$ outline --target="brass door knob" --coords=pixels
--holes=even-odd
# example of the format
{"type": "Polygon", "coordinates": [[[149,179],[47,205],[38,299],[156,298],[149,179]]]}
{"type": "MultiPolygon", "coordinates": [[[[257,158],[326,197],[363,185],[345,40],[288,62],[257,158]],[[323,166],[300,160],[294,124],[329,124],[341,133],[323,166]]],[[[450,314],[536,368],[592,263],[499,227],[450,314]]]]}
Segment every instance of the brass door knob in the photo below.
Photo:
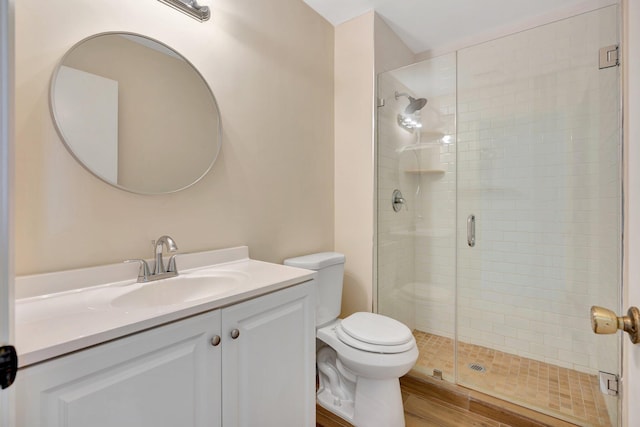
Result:
{"type": "Polygon", "coordinates": [[[619,317],[611,310],[597,306],[591,306],[591,321],[593,331],[597,334],[610,334],[615,333],[618,329],[623,330],[628,333],[631,341],[635,344],[640,343],[640,310],[635,307],[630,307],[626,316],[619,317]]]}

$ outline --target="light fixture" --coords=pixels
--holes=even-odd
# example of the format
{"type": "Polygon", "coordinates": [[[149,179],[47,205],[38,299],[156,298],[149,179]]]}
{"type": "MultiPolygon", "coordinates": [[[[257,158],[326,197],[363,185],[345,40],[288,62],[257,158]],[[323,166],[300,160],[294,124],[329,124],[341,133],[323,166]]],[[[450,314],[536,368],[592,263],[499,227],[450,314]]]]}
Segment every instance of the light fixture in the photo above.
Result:
{"type": "Polygon", "coordinates": [[[157,0],[163,3],[172,7],[177,10],[190,16],[195,19],[199,20],[201,22],[208,20],[210,17],[210,10],[208,6],[200,6],[196,0],[157,0]]]}

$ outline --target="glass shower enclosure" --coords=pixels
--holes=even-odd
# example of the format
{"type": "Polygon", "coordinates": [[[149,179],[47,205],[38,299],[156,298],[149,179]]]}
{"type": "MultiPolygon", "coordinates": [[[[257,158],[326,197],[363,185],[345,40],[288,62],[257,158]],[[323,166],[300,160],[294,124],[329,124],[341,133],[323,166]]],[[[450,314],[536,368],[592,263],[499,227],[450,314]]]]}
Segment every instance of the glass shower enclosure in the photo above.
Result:
{"type": "Polygon", "coordinates": [[[435,376],[580,425],[605,426],[618,425],[618,398],[600,392],[599,372],[620,374],[620,336],[594,335],[590,328],[589,309],[593,304],[620,309],[622,210],[622,181],[620,68],[599,68],[599,49],[619,44],[619,6],[610,6],[473,46],[378,75],[378,97],[386,100],[377,117],[377,221],[376,244],[377,312],[400,320],[413,329],[420,351],[415,375],[435,376]]]}

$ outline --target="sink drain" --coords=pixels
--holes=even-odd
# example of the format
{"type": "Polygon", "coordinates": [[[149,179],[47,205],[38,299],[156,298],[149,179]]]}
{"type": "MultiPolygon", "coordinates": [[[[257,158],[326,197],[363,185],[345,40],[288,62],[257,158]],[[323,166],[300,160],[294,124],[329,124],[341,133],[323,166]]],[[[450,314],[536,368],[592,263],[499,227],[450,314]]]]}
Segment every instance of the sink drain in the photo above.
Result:
{"type": "Polygon", "coordinates": [[[478,363],[472,363],[467,366],[472,370],[473,370],[477,372],[485,372],[486,370],[486,368],[482,365],[478,363]]]}

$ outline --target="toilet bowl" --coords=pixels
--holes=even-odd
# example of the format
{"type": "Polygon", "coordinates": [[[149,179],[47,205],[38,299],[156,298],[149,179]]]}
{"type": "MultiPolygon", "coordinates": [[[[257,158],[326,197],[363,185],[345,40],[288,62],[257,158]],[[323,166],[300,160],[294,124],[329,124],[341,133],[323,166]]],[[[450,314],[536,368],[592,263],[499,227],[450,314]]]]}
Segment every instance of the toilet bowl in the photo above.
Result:
{"type": "Polygon", "coordinates": [[[388,317],[372,313],[355,313],[343,319],[336,318],[340,311],[345,256],[331,251],[284,260],[286,265],[318,271],[316,323],[317,352],[316,357],[319,379],[319,388],[317,392],[317,402],[326,409],[345,419],[357,427],[404,427],[404,414],[399,382],[399,377],[407,373],[414,365],[418,356],[415,340],[410,330],[403,324],[388,317]]]}
{"type": "MultiPolygon", "coordinates": [[[[343,341],[344,333],[339,319],[317,330],[317,339],[323,343],[318,350],[317,359],[320,385],[317,395],[317,402],[326,409],[346,419],[357,427],[404,426],[404,414],[399,382],[398,378],[408,372],[416,362],[418,353],[413,336],[407,343],[386,346],[389,353],[372,352],[364,349],[384,347],[383,345],[349,339],[349,343],[343,341]]],[[[376,316],[371,313],[355,313],[354,315],[366,314],[376,316]]],[[[387,320],[393,320],[382,316],[378,316],[387,320]]]]}
{"type": "Polygon", "coordinates": [[[337,319],[329,325],[317,329],[316,336],[319,340],[331,347],[338,353],[343,364],[349,369],[363,376],[374,379],[397,378],[407,373],[413,366],[417,360],[418,352],[414,338],[408,328],[401,323],[387,317],[371,313],[356,313],[343,320],[337,319]],[[360,317],[370,319],[377,317],[378,323],[386,321],[395,322],[409,334],[405,341],[397,344],[378,344],[365,340],[355,339],[343,330],[343,324],[348,322],[355,317],[360,317]]]}

